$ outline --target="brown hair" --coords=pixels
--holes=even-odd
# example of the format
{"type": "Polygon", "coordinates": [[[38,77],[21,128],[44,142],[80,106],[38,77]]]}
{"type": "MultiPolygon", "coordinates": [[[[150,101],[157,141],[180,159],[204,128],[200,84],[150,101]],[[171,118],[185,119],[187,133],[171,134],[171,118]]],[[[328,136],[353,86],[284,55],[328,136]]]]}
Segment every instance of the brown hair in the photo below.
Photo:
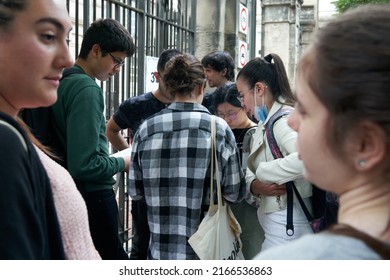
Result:
{"type": "Polygon", "coordinates": [[[390,38],[389,34],[390,26],[390,5],[366,5],[352,10],[340,16],[319,31],[317,38],[309,52],[302,59],[298,68],[299,74],[305,77],[311,89],[332,116],[329,122],[329,141],[337,151],[342,152],[339,143],[362,121],[368,121],[378,124],[385,132],[390,137],[390,38]]]}
{"type": "Polygon", "coordinates": [[[174,57],[167,63],[165,73],[163,79],[165,85],[167,89],[173,96],[178,95],[186,96],[190,96],[195,87],[201,85],[205,82],[205,78],[204,69],[202,65],[198,59],[193,56],[189,54],[182,54],[174,57]]]}
{"type": "Polygon", "coordinates": [[[46,154],[54,160],[58,161],[62,161],[62,159],[54,153],[51,149],[40,142],[32,133],[28,125],[19,117],[17,117],[16,120],[17,122],[26,133],[32,143],[35,145],[46,154]]]}
{"type": "Polygon", "coordinates": [[[7,0],[0,0],[0,28],[5,29],[11,25],[15,17],[15,14],[22,11],[26,9],[28,0],[11,0],[13,1],[7,0]]]}

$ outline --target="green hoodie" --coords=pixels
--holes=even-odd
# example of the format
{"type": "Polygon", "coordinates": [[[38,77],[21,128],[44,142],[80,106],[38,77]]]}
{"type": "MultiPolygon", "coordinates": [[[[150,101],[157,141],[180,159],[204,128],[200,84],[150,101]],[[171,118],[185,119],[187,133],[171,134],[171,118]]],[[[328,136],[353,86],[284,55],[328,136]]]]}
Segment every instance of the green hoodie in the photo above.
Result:
{"type": "MultiPolygon", "coordinates": [[[[104,114],[104,102],[102,89],[91,77],[86,74],[72,74],[61,80],[58,92],[58,100],[52,107],[52,121],[61,143],[66,148],[67,154],[67,166],[80,191],[84,191],[88,192],[106,189],[112,189],[112,186],[115,182],[113,176],[124,169],[125,163],[123,158],[115,158],[109,156],[108,147],[108,141],[105,134],[106,128],[106,124],[104,114]]],[[[73,66],[81,69],[78,65],[73,66]]]]}

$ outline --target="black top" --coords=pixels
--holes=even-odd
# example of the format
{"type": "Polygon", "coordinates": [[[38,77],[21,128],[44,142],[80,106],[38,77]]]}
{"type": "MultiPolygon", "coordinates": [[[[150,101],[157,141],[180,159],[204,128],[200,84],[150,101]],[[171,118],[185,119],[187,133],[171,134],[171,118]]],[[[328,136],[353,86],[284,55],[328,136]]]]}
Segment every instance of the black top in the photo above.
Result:
{"type": "Polygon", "coordinates": [[[0,112],[0,207],[1,218],[0,229],[0,259],[65,259],[60,231],[50,184],[45,170],[34,147],[23,130],[14,119],[0,112]]]}
{"type": "Polygon", "coordinates": [[[143,121],[160,111],[168,105],[158,100],[150,91],[139,96],[132,97],[126,100],[119,106],[118,110],[114,113],[113,118],[117,125],[122,129],[131,129],[131,137],[133,137],[136,132],[143,121]]]}

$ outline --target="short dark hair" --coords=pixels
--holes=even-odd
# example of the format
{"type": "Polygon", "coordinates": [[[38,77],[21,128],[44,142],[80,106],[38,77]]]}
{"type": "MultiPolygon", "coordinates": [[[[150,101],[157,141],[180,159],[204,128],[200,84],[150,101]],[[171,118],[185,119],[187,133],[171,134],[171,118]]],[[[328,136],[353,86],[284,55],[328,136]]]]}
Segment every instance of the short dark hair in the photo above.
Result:
{"type": "Polygon", "coordinates": [[[26,9],[28,0],[14,0],[12,1],[0,1],[0,28],[7,28],[15,18],[15,13],[20,12],[26,9]]]}
{"type": "Polygon", "coordinates": [[[133,55],[135,51],[135,45],[132,38],[130,34],[125,27],[116,20],[107,18],[108,19],[101,19],[97,20],[91,24],[84,35],[79,55],[79,58],[86,59],[94,44],[98,44],[100,46],[103,56],[111,52],[122,52],[126,53],[126,56],[129,57],[133,55]]]}
{"type": "Polygon", "coordinates": [[[234,61],[232,57],[228,52],[224,51],[214,51],[204,56],[201,62],[204,68],[211,68],[219,72],[223,71],[226,67],[227,73],[226,71],[226,76],[227,80],[232,81],[234,81],[235,75],[235,65],[234,61]]]}
{"type": "Polygon", "coordinates": [[[164,71],[166,64],[171,58],[177,55],[182,54],[179,50],[175,49],[168,49],[166,50],[165,50],[160,54],[157,65],[157,71],[159,72],[164,71]]]}
{"type": "Polygon", "coordinates": [[[235,83],[228,83],[217,89],[214,93],[214,100],[213,105],[215,109],[216,110],[219,105],[226,102],[232,105],[233,106],[241,108],[241,102],[238,100],[239,94],[237,87],[235,83]]]}

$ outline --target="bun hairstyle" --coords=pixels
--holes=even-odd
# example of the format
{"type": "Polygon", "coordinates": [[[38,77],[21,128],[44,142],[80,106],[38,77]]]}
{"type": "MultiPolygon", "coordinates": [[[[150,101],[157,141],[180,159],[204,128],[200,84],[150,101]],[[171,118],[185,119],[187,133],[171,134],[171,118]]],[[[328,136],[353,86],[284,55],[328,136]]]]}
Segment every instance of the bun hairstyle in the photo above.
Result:
{"type": "Polygon", "coordinates": [[[205,76],[204,69],[202,65],[198,59],[193,56],[189,54],[182,54],[176,56],[169,60],[166,66],[164,75],[163,76],[163,81],[166,88],[169,93],[173,96],[179,95],[184,96],[191,96],[192,93],[196,86],[201,86],[205,81],[205,76]]]}

